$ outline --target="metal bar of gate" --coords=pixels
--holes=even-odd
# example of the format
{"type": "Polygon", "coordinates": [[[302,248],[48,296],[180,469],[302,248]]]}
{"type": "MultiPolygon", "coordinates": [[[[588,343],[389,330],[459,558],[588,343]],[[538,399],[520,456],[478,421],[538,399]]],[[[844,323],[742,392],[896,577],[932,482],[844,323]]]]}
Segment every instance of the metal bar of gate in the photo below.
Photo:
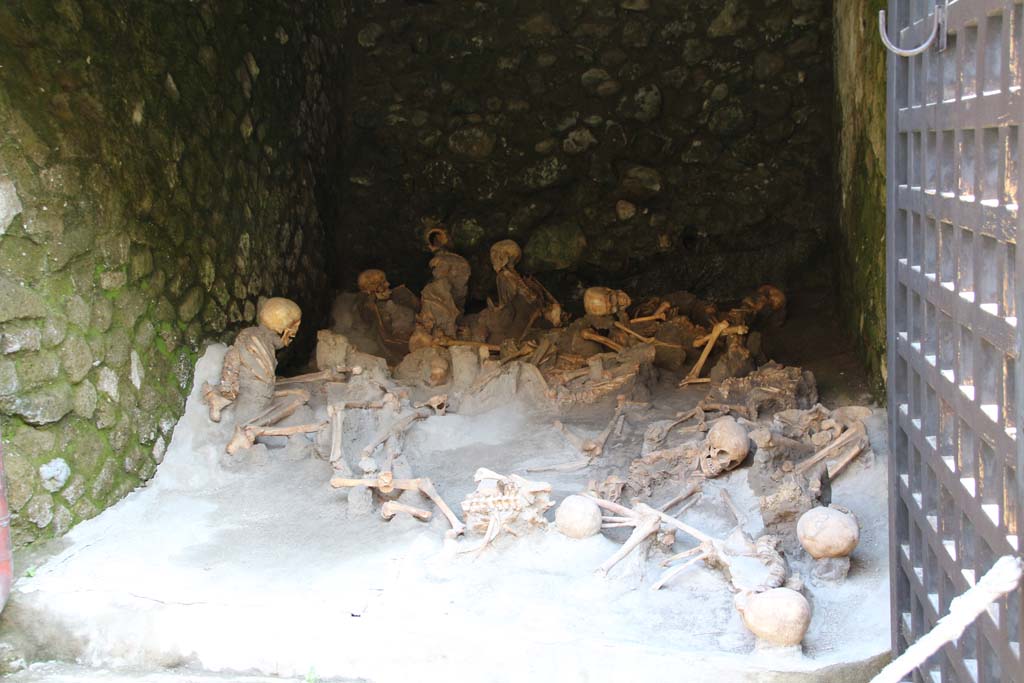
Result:
{"type": "MultiPolygon", "coordinates": [[[[888,39],[911,57],[889,55],[887,71],[887,289],[890,511],[892,646],[897,654],[934,626],[953,598],[972,586],[1000,555],[1020,552],[1019,520],[1024,499],[1024,436],[1018,439],[1024,396],[1024,335],[1017,316],[1024,310],[1024,256],[1016,244],[1024,229],[1021,213],[1024,151],[1024,65],[1024,0],[939,0],[946,14],[934,44],[923,50],[913,49],[936,32],[936,0],[889,0],[888,39]]],[[[997,603],[956,642],[946,646],[914,674],[914,681],[1024,681],[1021,647],[1024,604],[1019,590],[997,603]]]]}

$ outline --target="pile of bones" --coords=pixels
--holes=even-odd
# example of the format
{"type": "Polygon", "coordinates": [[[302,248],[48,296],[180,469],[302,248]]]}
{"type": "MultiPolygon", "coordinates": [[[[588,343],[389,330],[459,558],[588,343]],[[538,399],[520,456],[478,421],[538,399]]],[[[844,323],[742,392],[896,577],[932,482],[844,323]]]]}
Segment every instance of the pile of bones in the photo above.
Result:
{"type": "Polygon", "coordinates": [[[400,515],[428,521],[437,509],[451,525],[446,537],[463,552],[500,552],[492,541],[504,532],[516,536],[553,526],[570,538],[582,538],[624,526],[630,533],[619,550],[594,570],[604,576],[631,553],[663,552],[665,572],[650,586],[657,591],[697,563],[722,574],[734,592],[734,605],[761,647],[799,648],[812,617],[803,577],[792,572],[785,556],[804,553],[812,559],[813,582],[843,582],[860,535],[854,514],[831,501],[831,482],[870,449],[864,421],[870,410],[852,406],[831,411],[820,405],[811,373],[765,360],[762,350],[763,333],[785,323],[786,296],[768,284],[727,311],[683,291],[634,303],[626,292],[593,286],[583,293],[584,315],[572,321],[541,283],[516,271],[522,251],[509,239],[491,247],[497,293],[481,313],[465,314],[470,264],[451,250],[443,227],[427,230],[432,279],[418,296],[405,287],[391,287],[384,272],[370,269],[358,276],[358,293],[340,296],[333,329],[318,332],[314,372],[278,378],[276,352],[292,341],[302,320],[299,306],[285,298],[262,301],[256,326],[241,331],[225,357],[220,384],[202,387],[212,421],[227,416],[236,425],[224,458],[239,458],[259,443],[279,447],[299,437],[334,468],[329,484],[346,496],[350,516],[378,511],[386,520],[400,515]],[[476,489],[453,510],[427,476],[417,476],[403,457],[404,438],[419,423],[463,406],[478,405],[510,391],[526,395],[579,455],[575,460],[521,473],[502,474],[482,467],[475,472],[476,489]],[[684,521],[686,510],[700,498],[705,480],[727,476],[746,464],[748,485],[760,502],[765,533],[755,539],[742,530],[742,517],[724,488],[719,493],[736,521],[732,533],[718,538],[684,521]],[[535,479],[541,471],[590,472],[607,457],[610,440],[631,453],[620,471],[590,480],[585,489],[563,499],[552,515],[551,484],[535,479]],[[653,382],[674,373],[680,386],[706,392],[694,408],[665,421],[647,419],[653,382]],[[590,437],[564,423],[596,411],[610,415],[605,428],[590,437]],[[643,439],[621,439],[627,421],[643,439]]]}

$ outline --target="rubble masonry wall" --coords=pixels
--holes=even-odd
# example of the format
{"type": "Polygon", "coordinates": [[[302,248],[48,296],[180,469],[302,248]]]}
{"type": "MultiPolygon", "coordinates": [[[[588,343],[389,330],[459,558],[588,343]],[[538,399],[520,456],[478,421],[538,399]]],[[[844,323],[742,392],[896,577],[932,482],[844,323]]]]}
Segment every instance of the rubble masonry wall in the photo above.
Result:
{"type": "Polygon", "coordinates": [[[420,235],[423,218],[438,218],[452,231],[456,246],[474,265],[473,290],[479,302],[494,283],[486,249],[498,239],[513,238],[525,248],[524,269],[535,273],[567,303],[579,294],[578,284],[623,286],[635,295],[684,288],[713,296],[733,296],[769,281],[784,286],[827,258],[823,253],[832,223],[832,4],[823,0],[689,0],[593,0],[411,3],[403,0],[358,0],[350,28],[351,86],[346,176],[338,179],[347,203],[337,244],[347,287],[363,267],[384,267],[394,283],[421,284],[427,273],[420,235]],[[638,208],[632,217],[616,217],[616,201],[628,200],[638,208]]]}
{"type": "Polygon", "coordinates": [[[293,297],[305,307],[311,328],[328,303],[324,219],[316,204],[325,173],[334,167],[343,70],[339,37],[345,20],[343,3],[322,1],[244,0],[164,3],[99,0],[28,0],[0,5],[0,418],[16,544],[63,533],[76,521],[93,516],[152,475],[183,407],[200,342],[224,336],[254,318],[258,297],[272,294],[293,297]]]}
{"type": "Polygon", "coordinates": [[[876,391],[881,395],[886,375],[885,258],[885,196],[886,84],[885,50],[878,36],[877,23],[878,10],[887,8],[886,0],[871,0],[867,2],[834,2],[836,46],[835,69],[836,95],[837,203],[838,221],[834,235],[842,319],[847,330],[852,334],[876,391]]]}

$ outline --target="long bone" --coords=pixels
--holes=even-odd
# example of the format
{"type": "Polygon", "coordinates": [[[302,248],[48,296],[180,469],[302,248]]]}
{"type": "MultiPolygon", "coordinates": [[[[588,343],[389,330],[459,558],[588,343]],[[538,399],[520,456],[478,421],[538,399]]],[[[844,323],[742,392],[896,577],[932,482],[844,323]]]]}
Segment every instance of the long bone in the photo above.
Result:
{"type": "Polygon", "coordinates": [[[360,456],[364,458],[372,457],[375,450],[390,440],[398,438],[411,428],[414,423],[430,416],[432,412],[425,410],[418,410],[398,418],[377,434],[373,438],[362,450],[360,456]]]}
{"type": "Polygon", "coordinates": [[[615,342],[610,339],[591,330],[586,329],[580,332],[580,337],[585,340],[596,342],[608,348],[617,353],[619,353],[623,351],[625,347],[622,345],[615,342]]]}
{"type": "Polygon", "coordinates": [[[434,345],[446,348],[454,346],[468,346],[480,349],[485,349],[489,352],[494,353],[500,352],[500,345],[470,340],[463,340],[444,338],[434,340],[434,345]]]}
{"type": "Polygon", "coordinates": [[[331,435],[331,442],[329,462],[336,469],[340,469],[343,456],[342,447],[342,441],[345,411],[356,409],[362,410],[381,409],[385,406],[383,402],[376,402],[362,401],[360,402],[349,402],[330,404],[327,410],[330,421],[331,435]]]}
{"type": "Polygon", "coordinates": [[[676,505],[683,502],[696,493],[701,490],[701,484],[699,480],[691,483],[677,496],[660,506],[659,511],[666,512],[676,505]]]}
{"type": "Polygon", "coordinates": [[[699,407],[703,410],[709,412],[719,412],[725,415],[734,413],[748,420],[754,419],[750,416],[750,411],[744,406],[736,404],[732,404],[709,402],[706,398],[700,401],[699,407]]]}
{"type": "Polygon", "coordinates": [[[628,555],[650,536],[658,532],[663,523],[682,531],[703,543],[709,543],[715,539],[702,532],[665,513],[642,503],[636,503],[632,509],[622,505],[591,496],[597,505],[616,514],[604,517],[603,528],[612,528],[624,526],[633,526],[634,530],[623,546],[595,571],[599,575],[606,575],[609,570],[628,555]]]}
{"type": "MultiPolygon", "coordinates": [[[[265,410],[244,424],[236,426],[232,438],[226,446],[226,452],[230,455],[234,455],[238,450],[251,447],[259,436],[266,435],[276,435],[271,432],[273,425],[291,415],[309,400],[310,396],[308,392],[299,389],[275,391],[275,397],[292,396],[291,400],[283,404],[273,404],[265,410]]],[[[301,428],[286,428],[292,430],[278,435],[290,435],[295,433],[319,431],[323,424],[315,428],[311,425],[300,425],[301,428]]]]}
{"type": "Polygon", "coordinates": [[[441,497],[429,478],[401,479],[394,479],[391,472],[381,472],[376,479],[362,479],[339,477],[331,478],[330,485],[334,488],[349,488],[359,486],[365,486],[369,488],[375,488],[382,493],[389,493],[394,490],[413,490],[418,491],[431,499],[448,520],[452,527],[451,533],[455,536],[463,535],[465,527],[454,512],[441,497]]]}
{"type": "MultiPolygon", "coordinates": [[[[702,542],[696,547],[673,556],[662,562],[663,567],[677,560],[690,557],[688,561],[665,572],[650,588],[656,591],[663,587],[673,578],[698,561],[703,560],[707,565],[722,569],[735,590],[742,591],[746,589],[737,584],[731,569],[730,553],[726,550],[724,541],[712,538],[702,542]]],[[[754,588],[754,592],[760,592],[779,587],[785,583],[788,573],[788,565],[779,550],[780,540],[778,536],[766,534],[753,541],[737,527],[731,534],[731,538],[740,540],[748,549],[740,555],[755,557],[768,569],[768,574],[764,583],[754,588]]]]}
{"type": "Polygon", "coordinates": [[[681,349],[684,347],[680,344],[676,344],[659,340],[653,337],[647,337],[640,334],[625,325],[617,321],[613,324],[616,328],[624,332],[645,343],[660,346],[681,349]]]}
{"type": "Polygon", "coordinates": [[[817,464],[838,453],[844,448],[851,443],[862,444],[866,437],[866,430],[862,422],[849,429],[825,447],[814,455],[800,463],[796,466],[795,471],[802,474],[809,470],[817,464]]]}
{"type": "Polygon", "coordinates": [[[564,472],[570,472],[585,468],[601,455],[610,435],[624,417],[623,412],[627,402],[625,395],[618,395],[616,409],[604,430],[591,439],[583,438],[569,430],[561,421],[554,421],[553,426],[561,432],[565,438],[585,456],[583,459],[564,464],[538,468],[529,468],[527,472],[557,471],[564,472]]]}
{"type": "Polygon", "coordinates": [[[343,455],[342,448],[342,439],[345,413],[344,409],[334,405],[328,405],[328,412],[331,428],[331,442],[329,462],[333,466],[337,466],[342,460],[343,455]]]}
{"type": "Polygon", "coordinates": [[[668,302],[662,302],[658,307],[653,314],[636,318],[630,319],[630,324],[658,321],[665,321],[667,318],[667,313],[671,308],[671,304],[668,302]]]}
{"type": "Polygon", "coordinates": [[[385,501],[381,508],[381,516],[386,520],[391,520],[397,513],[402,512],[410,515],[413,517],[422,521],[428,521],[433,517],[431,511],[404,504],[396,501],[385,501]]]}
{"type": "MultiPolygon", "coordinates": [[[[674,420],[667,424],[652,424],[646,431],[644,437],[644,447],[653,450],[662,444],[667,438],[671,431],[683,423],[697,417],[699,421],[698,428],[704,426],[704,412],[702,408],[698,407],[689,411],[677,413],[674,420]]],[[[706,425],[701,429],[697,431],[705,431],[706,425]]]]}
{"type": "Polygon", "coordinates": [[[850,452],[837,462],[834,467],[829,469],[829,479],[833,480],[854,460],[865,450],[864,444],[855,444],[850,450],[850,452]]]}
{"type": "Polygon", "coordinates": [[[238,426],[226,448],[228,454],[233,455],[240,449],[252,447],[257,437],[264,436],[290,436],[300,433],[311,433],[318,432],[329,424],[326,420],[322,422],[283,427],[251,425],[247,426],[238,426]]]}
{"type": "Polygon", "coordinates": [[[701,379],[699,376],[713,348],[719,337],[729,326],[728,322],[722,320],[714,326],[705,345],[702,353],[693,367],[684,379],[679,384],[680,387],[695,383],[711,381],[707,378],[701,379]]]}
{"type": "Polygon", "coordinates": [[[358,366],[349,367],[337,366],[338,367],[325,369],[321,371],[288,377],[279,377],[275,378],[275,386],[279,386],[298,383],[310,383],[320,381],[339,381],[344,378],[344,375],[360,375],[363,371],[362,367],[358,366]]]}
{"type": "MultiPolygon", "coordinates": [[[[748,334],[749,328],[743,325],[726,326],[719,335],[722,336],[731,336],[738,335],[740,336],[748,334]]],[[[706,345],[711,339],[713,335],[713,332],[696,338],[693,343],[694,348],[700,348],[706,345]]]]}

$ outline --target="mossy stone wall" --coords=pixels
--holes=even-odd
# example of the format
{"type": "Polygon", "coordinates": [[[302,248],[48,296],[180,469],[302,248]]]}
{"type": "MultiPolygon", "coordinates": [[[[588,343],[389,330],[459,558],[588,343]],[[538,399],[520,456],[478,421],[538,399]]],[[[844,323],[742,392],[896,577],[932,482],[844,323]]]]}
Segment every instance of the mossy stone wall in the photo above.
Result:
{"type": "Polygon", "coordinates": [[[886,277],[885,244],[886,186],[885,174],[886,154],[886,52],[879,38],[877,26],[878,11],[887,7],[885,0],[871,0],[867,2],[838,2],[834,3],[836,95],[837,202],[838,218],[834,237],[836,254],[841,316],[847,330],[854,337],[875,388],[881,398],[886,374],[886,277]]]}
{"type": "Polygon", "coordinates": [[[0,418],[16,544],[63,533],[75,522],[92,516],[152,476],[183,406],[199,346],[254,320],[259,296],[281,295],[295,298],[306,310],[308,334],[327,306],[326,232],[317,199],[336,166],[344,66],[340,48],[345,19],[343,3],[240,0],[197,2],[129,2],[125,0],[27,0],[0,5],[0,418]]]}
{"type": "Polygon", "coordinates": [[[635,294],[686,288],[717,297],[744,293],[766,281],[784,285],[821,261],[832,221],[832,23],[830,3],[819,0],[694,0],[682,3],[657,0],[517,0],[425,3],[400,0],[357,0],[350,29],[351,90],[346,176],[338,180],[346,205],[338,240],[343,285],[351,286],[360,268],[385,267],[393,283],[422,284],[428,273],[420,235],[425,220],[440,219],[474,267],[473,292],[479,302],[494,283],[486,249],[498,239],[513,238],[525,249],[523,269],[537,273],[565,302],[593,283],[623,286],[635,294]]]}

